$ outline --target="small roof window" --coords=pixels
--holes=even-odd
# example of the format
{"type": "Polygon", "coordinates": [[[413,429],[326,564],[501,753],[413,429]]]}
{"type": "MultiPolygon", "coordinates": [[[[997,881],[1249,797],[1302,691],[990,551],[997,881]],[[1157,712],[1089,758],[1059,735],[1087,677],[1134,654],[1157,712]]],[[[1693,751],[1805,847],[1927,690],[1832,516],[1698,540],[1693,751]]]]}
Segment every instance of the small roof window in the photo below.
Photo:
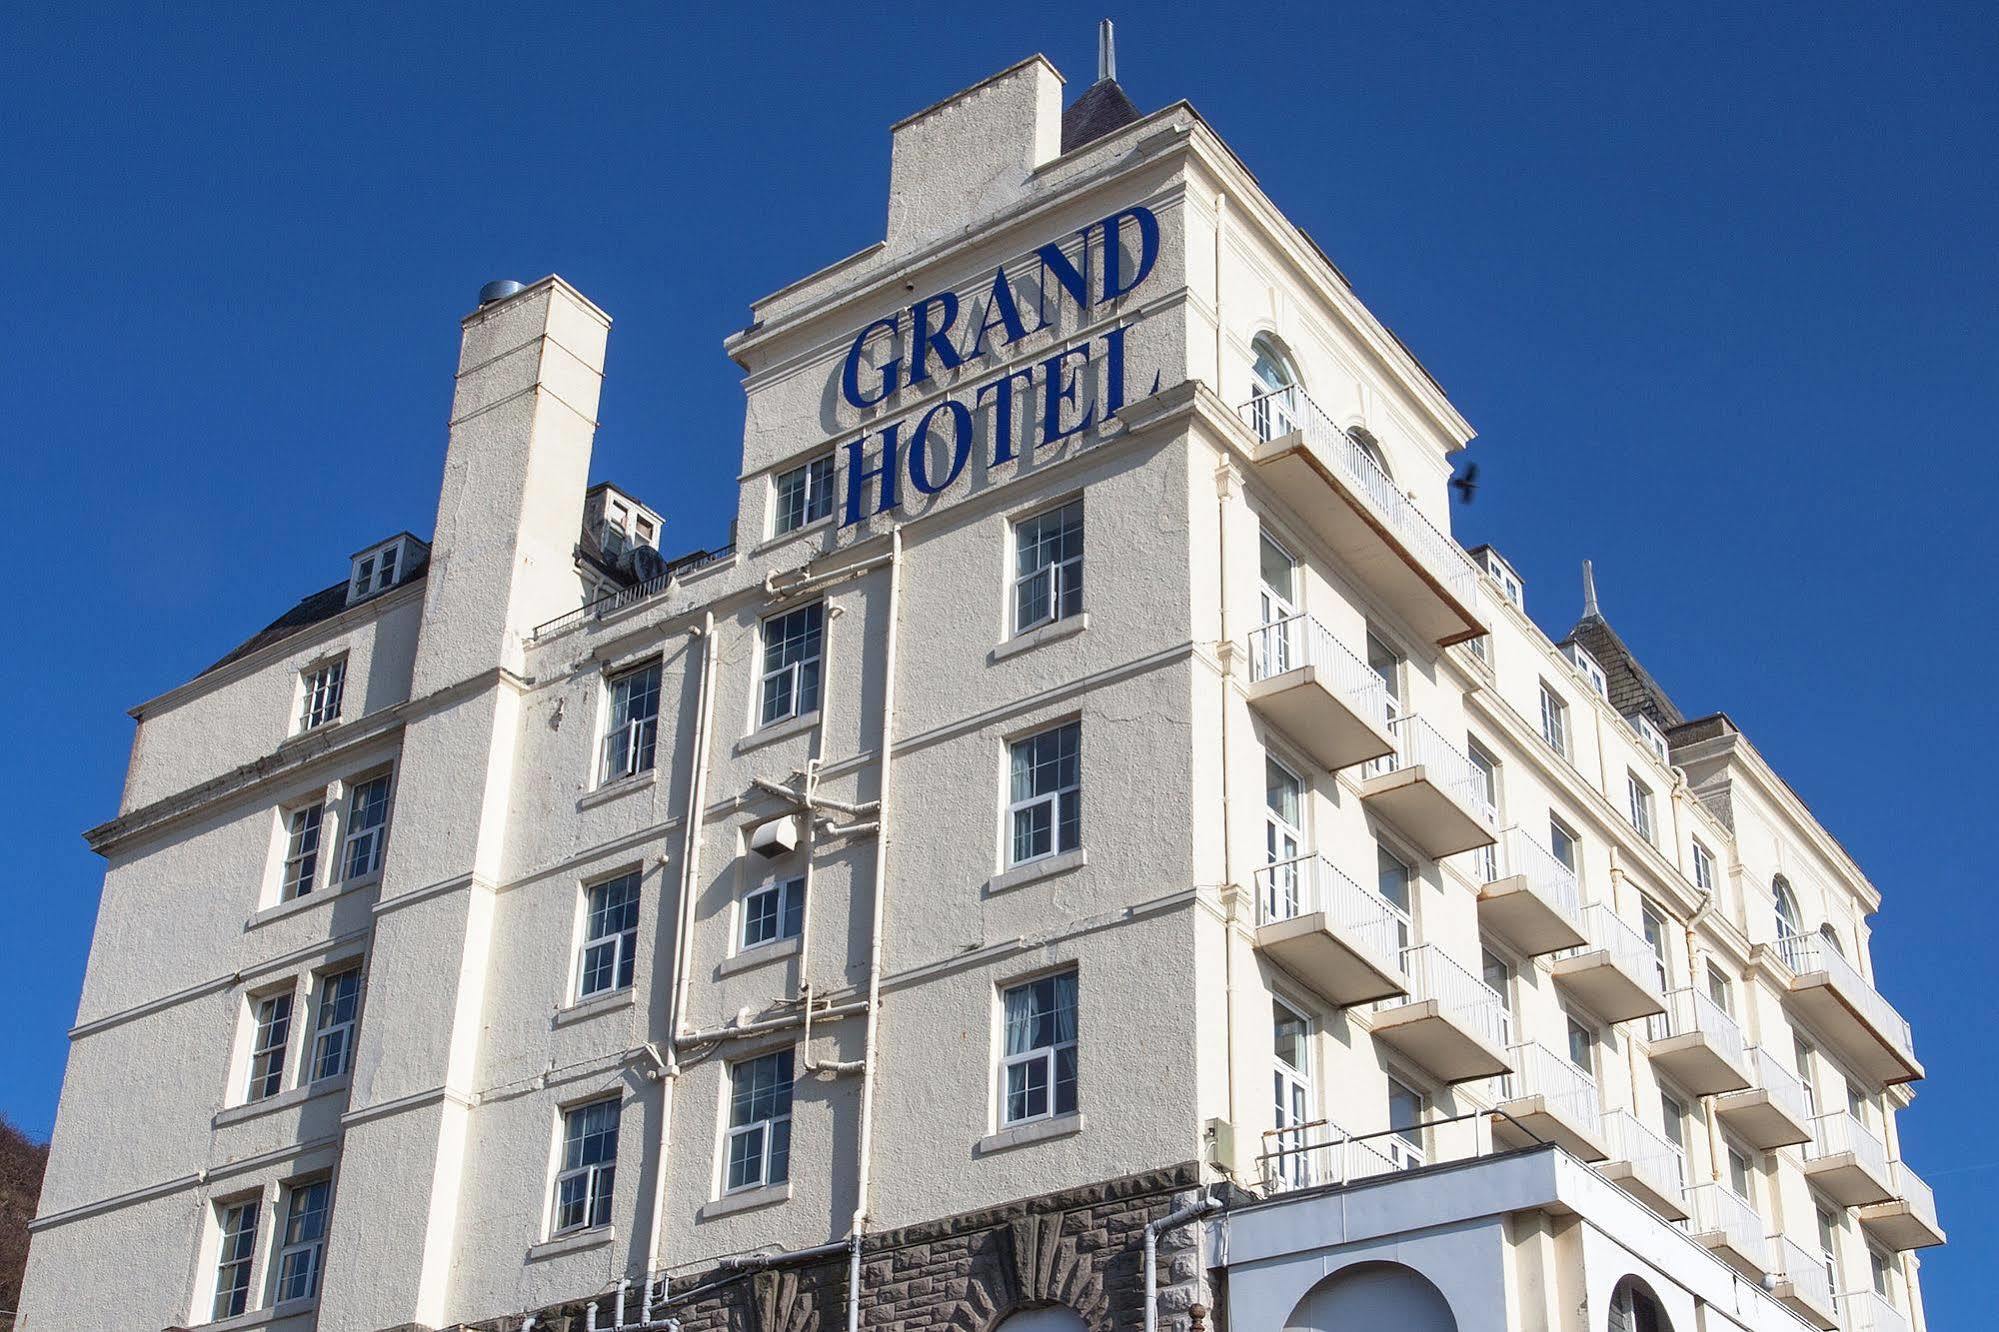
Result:
{"type": "Polygon", "coordinates": [[[407,532],[353,555],[346,602],[351,605],[399,585],[406,580],[429,548],[426,544],[407,532]]]}

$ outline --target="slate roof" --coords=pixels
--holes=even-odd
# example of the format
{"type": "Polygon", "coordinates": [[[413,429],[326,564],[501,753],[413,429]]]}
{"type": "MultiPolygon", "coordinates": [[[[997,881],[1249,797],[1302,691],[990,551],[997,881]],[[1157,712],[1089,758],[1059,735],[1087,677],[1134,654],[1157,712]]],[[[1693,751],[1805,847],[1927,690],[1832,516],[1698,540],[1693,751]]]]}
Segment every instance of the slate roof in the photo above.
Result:
{"type": "Polygon", "coordinates": [[[1140,112],[1115,79],[1101,79],[1087,89],[1063,111],[1060,151],[1065,154],[1093,142],[1143,118],[1140,112]]]}
{"type": "MultiPolygon", "coordinates": [[[[347,596],[348,580],[309,595],[288,611],[199,673],[198,678],[336,616],[348,608],[347,596]]],[[[414,566],[395,587],[401,587],[426,575],[429,561],[427,554],[418,558],[414,566]]]]}
{"type": "Polygon", "coordinates": [[[1663,732],[1681,725],[1686,719],[1617,633],[1599,613],[1583,616],[1570,631],[1569,639],[1581,644],[1605,671],[1609,702],[1623,717],[1642,712],[1663,732]]]}

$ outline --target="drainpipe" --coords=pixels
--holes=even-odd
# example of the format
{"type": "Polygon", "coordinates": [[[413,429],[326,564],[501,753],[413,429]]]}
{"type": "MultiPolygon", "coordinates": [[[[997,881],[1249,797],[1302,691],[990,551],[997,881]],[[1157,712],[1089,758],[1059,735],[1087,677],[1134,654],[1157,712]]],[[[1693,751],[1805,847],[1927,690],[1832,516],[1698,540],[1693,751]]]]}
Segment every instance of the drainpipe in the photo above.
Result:
{"type": "MultiPolygon", "coordinates": [[[[1228,893],[1228,910],[1224,922],[1225,1102],[1232,1133],[1238,1126],[1235,1066],[1235,987],[1233,977],[1233,959],[1237,947],[1235,909],[1241,893],[1228,893]]],[[[1233,490],[1230,465],[1225,461],[1218,473],[1217,526],[1219,584],[1218,607],[1224,652],[1228,654],[1232,672],[1234,651],[1228,609],[1230,567],[1227,554],[1228,500],[1233,490]]],[[[1222,879],[1226,889],[1232,883],[1233,861],[1231,845],[1232,812],[1229,775],[1231,766],[1229,677],[1220,681],[1220,737],[1222,753],[1219,766],[1222,800],[1222,841],[1224,856],[1222,879]]],[[[1220,243],[1218,230],[1217,257],[1219,263],[1220,243]]],[[[1220,280],[1217,268],[1218,299],[1220,280]]]]}
{"type": "Polygon", "coordinates": [[[1211,1196],[1205,1196],[1196,1202],[1147,1224],[1144,1229],[1144,1332],[1157,1332],[1157,1249],[1159,1236],[1165,1231],[1177,1228],[1221,1207],[1221,1203],[1211,1196]]]}
{"type": "Polygon", "coordinates": [[[680,887],[676,909],[675,943],[667,1028],[666,1066],[662,1071],[662,1099],[659,1144],[649,1238],[648,1273],[659,1270],[668,1174],[668,1150],[675,1084],[679,1075],[678,1057],[684,998],[690,969],[688,961],[693,912],[692,901],[700,856],[700,837],[714,709],[715,645],[713,612],[707,612],[696,635],[701,639],[702,653],[698,711],[685,828],[680,887]]]}
{"type": "Polygon", "coordinates": [[[848,1332],[859,1331],[861,1267],[864,1228],[870,1205],[870,1174],[872,1143],[872,1108],[877,1075],[886,878],[886,864],[891,788],[891,757],[896,679],[900,585],[902,573],[902,543],[900,528],[892,532],[888,562],[889,580],[881,724],[879,740],[877,806],[878,830],[875,851],[866,1037],[863,1051],[856,1207],[850,1227],[847,1324],[848,1332]]]}

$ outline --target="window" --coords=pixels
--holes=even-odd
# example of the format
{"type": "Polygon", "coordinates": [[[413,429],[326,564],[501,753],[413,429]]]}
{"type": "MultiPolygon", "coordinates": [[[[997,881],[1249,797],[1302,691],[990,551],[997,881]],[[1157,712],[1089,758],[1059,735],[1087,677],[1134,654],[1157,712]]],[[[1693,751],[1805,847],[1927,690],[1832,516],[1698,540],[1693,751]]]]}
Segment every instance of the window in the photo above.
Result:
{"type": "Polygon", "coordinates": [[[336,1077],[346,1072],[351,1065],[361,986],[361,968],[354,966],[322,977],[319,985],[310,1078],[313,1082],[336,1077]]]}
{"type": "Polygon", "coordinates": [[[585,928],[578,973],[578,999],[629,987],[633,981],[640,898],[640,874],[635,870],[608,881],[589,886],[585,891],[585,928]]]}
{"type": "Polygon", "coordinates": [[[349,797],[343,859],[344,878],[351,882],[377,873],[381,867],[389,803],[389,778],[385,775],[364,781],[353,788],[349,797]]]}
{"type": "Polygon", "coordinates": [[[1876,1295],[1892,1304],[1893,1298],[1892,1275],[1893,1263],[1882,1251],[1870,1245],[1868,1251],[1872,1289],[1876,1295]]]}
{"type": "Polygon", "coordinates": [[[1716,1007],[1726,1014],[1733,1015],[1732,980],[1711,961],[1706,968],[1707,993],[1716,1007]]]}
{"type": "Polygon", "coordinates": [[[1541,682],[1540,690],[1541,733],[1545,741],[1559,754],[1565,758],[1569,755],[1567,705],[1546,682],[1541,682]]]}
{"type": "Polygon", "coordinates": [[[1296,429],[1299,406],[1298,377],[1288,355],[1274,337],[1266,333],[1257,335],[1251,345],[1255,391],[1252,408],[1253,425],[1262,439],[1273,439],[1296,429]]]}
{"type": "Polygon", "coordinates": [[[1843,958],[1845,954],[1837,932],[1829,922],[1820,926],[1819,933],[1820,937],[1833,953],[1843,958]]]}
{"type": "Polygon", "coordinates": [[[346,658],[340,658],[311,669],[302,674],[303,697],[299,731],[307,731],[339,719],[344,692],[346,658]]]}
{"type": "Polygon", "coordinates": [[[1371,631],[1367,635],[1367,664],[1384,683],[1388,706],[1387,713],[1389,720],[1393,721],[1401,715],[1400,675],[1401,657],[1396,651],[1371,631]]]}
{"type": "Polygon", "coordinates": [[[1627,719],[1628,724],[1662,765],[1670,764],[1670,747],[1666,739],[1649,717],[1642,713],[1633,713],[1627,719]]]}
{"type": "Polygon", "coordinates": [[[1016,865],[1051,855],[1076,850],[1080,845],[1080,722],[1070,722],[1013,743],[1010,748],[1009,863],[1016,865]]]}
{"type": "Polygon", "coordinates": [[[788,533],[830,516],[834,499],[834,457],[828,454],[777,475],[774,482],[775,498],[773,531],[776,536],[788,533]]]}
{"type": "Polygon", "coordinates": [[[1697,839],[1693,839],[1691,845],[1695,887],[1704,894],[1712,896],[1715,891],[1714,857],[1711,851],[1697,839]]]}
{"type": "Polygon", "coordinates": [[[601,780],[608,782],[652,770],[655,766],[661,684],[661,663],[653,662],[611,677],[607,684],[610,693],[601,780]]]}
{"type": "Polygon", "coordinates": [[[1300,912],[1300,857],[1302,852],[1303,781],[1281,764],[1266,757],[1266,882],[1264,909],[1265,919],[1271,921],[1290,919],[1300,912]]]}
{"type": "Polygon", "coordinates": [[[1627,786],[1630,822],[1635,831],[1648,842],[1653,842],[1655,837],[1654,826],[1653,791],[1633,773],[1627,772],[1627,786]]]}
{"type": "Polygon", "coordinates": [[[1014,986],[1003,993],[1004,1057],[1002,1072],[1004,1124],[1011,1125],[1077,1112],[1078,985],[1076,973],[1070,972],[1014,986]]]}
{"type": "Polygon", "coordinates": [[[281,883],[281,897],[286,900],[309,894],[316,885],[319,853],[324,814],[323,803],[291,811],[288,819],[287,844],[281,883]]]}
{"type": "Polygon", "coordinates": [[[816,603],[763,621],[763,665],[761,685],[760,726],[816,712],[819,707],[824,604],[816,603]]]}
{"type": "Polygon", "coordinates": [[[1780,943],[1803,936],[1801,919],[1795,898],[1786,878],[1780,874],[1773,879],[1772,890],[1777,933],[1780,943]]]}
{"type": "Polygon", "coordinates": [[[554,1230],[556,1235],[609,1225],[615,1175],[619,1127],[620,1102],[611,1098],[564,1110],[561,1166],[556,1179],[554,1230]]]}
{"type": "Polygon", "coordinates": [[[1014,588],[1014,633],[1078,615],[1082,611],[1084,530],[1082,500],[1074,500],[1054,510],[1021,521],[1014,526],[1016,565],[1014,588]]]}
{"type": "Polygon", "coordinates": [[[1610,1306],[1608,1332],[1670,1332],[1670,1324],[1661,1306],[1653,1294],[1632,1277],[1625,1277],[1614,1288],[1610,1306]]]}
{"type": "MultiPolygon", "coordinates": [[[[1473,738],[1468,735],[1466,741],[1466,752],[1471,764],[1474,780],[1473,789],[1483,801],[1492,818],[1496,821],[1498,815],[1499,783],[1497,772],[1497,761],[1473,738]]],[[[1490,883],[1498,878],[1496,844],[1490,843],[1473,851],[1473,861],[1479,883],[1490,883]]]]}
{"type": "Polygon", "coordinates": [[[1377,889],[1380,896],[1398,909],[1400,914],[1396,921],[1398,949],[1407,949],[1410,944],[1410,890],[1413,874],[1411,866],[1397,855],[1377,844],[1377,889]]]}
{"type": "Polygon", "coordinates": [[[1725,1143],[1729,1187],[1740,1198],[1754,1205],[1753,1176],[1751,1161],[1748,1154],[1733,1143],[1725,1143]]]}
{"type": "Polygon", "coordinates": [[[1672,990],[1668,935],[1664,913],[1649,902],[1641,902],[1641,920],[1643,937],[1653,957],[1655,974],[1660,993],[1664,994],[1672,990]]]}
{"type": "Polygon", "coordinates": [[[1499,999],[1502,1012],[1512,1015],[1511,981],[1512,971],[1508,963],[1489,949],[1481,948],[1481,978],[1499,999]]]}
{"type": "Polygon", "coordinates": [[[1803,1085],[1809,1118],[1816,1117],[1817,1109],[1815,1078],[1815,1051],[1813,1046],[1801,1036],[1794,1033],[1794,1057],[1798,1075],[1803,1085]]]}
{"type": "Polygon", "coordinates": [[[246,1101],[258,1101],[274,1095],[283,1089],[293,1000],[290,991],[255,1000],[253,1036],[246,1101]]]}
{"type": "Polygon", "coordinates": [[[1314,1120],[1309,1021],[1281,1001],[1273,1001],[1274,1085],[1274,1127],[1279,1133],[1278,1150],[1299,1149],[1279,1158],[1279,1176],[1294,1187],[1309,1183],[1309,1157],[1303,1149],[1307,1144],[1299,1130],[1314,1120]]]}
{"type": "Polygon", "coordinates": [[[322,1180],[292,1185],[287,1191],[282,1246],[279,1253],[276,1297],[277,1303],[314,1298],[317,1294],[322,1268],[331,1189],[330,1181],[322,1180]]]}
{"type": "Polygon", "coordinates": [[[1600,665],[1589,652],[1578,643],[1571,642],[1565,646],[1564,651],[1573,666],[1589,687],[1598,697],[1607,699],[1607,680],[1600,665]]]}
{"type": "Polygon", "coordinates": [[[1392,1077],[1388,1081],[1388,1126],[1393,1134],[1385,1141],[1391,1160],[1397,1169],[1411,1169],[1424,1165],[1425,1157],[1421,1125],[1423,1106],[1423,1095],[1392,1077]]]}
{"type": "Polygon", "coordinates": [[[1842,1287],[1839,1275],[1838,1246],[1838,1233],[1840,1229],[1840,1220],[1837,1214],[1823,1205],[1817,1205],[1816,1210],[1818,1231],[1824,1268],[1831,1289],[1838,1293],[1842,1287]]]}
{"type": "Polygon", "coordinates": [[[1595,1048],[1595,1034],[1590,1028],[1570,1015],[1567,1019],[1567,1043],[1569,1060],[1574,1066],[1593,1078],[1595,1074],[1594,1052],[1595,1048]]]}
{"type": "Polygon", "coordinates": [[[788,1179],[793,1079],[793,1053],[789,1049],[737,1063],[731,1069],[731,1098],[726,1160],[725,1192],[785,1183],[788,1179]]]}
{"type": "Polygon", "coordinates": [[[220,1215],[220,1240],[214,1297],[211,1318],[218,1320],[242,1314],[247,1310],[260,1212],[260,1199],[251,1199],[224,1206],[220,1215]]]}
{"type": "Polygon", "coordinates": [[[1259,549],[1260,592],[1259,597],[1260,624],[1265,627],[1254,637],[1253,676],[1260,679],[1284,673],[1303,663],[1298,659],[1302,643],[1300,627],[1296,622],[1298,598],[1298,563],[1295,557],[1266,531],[1260,534],[1259,549]]]}
{"type": "Polygon", "coordinates": [[[805,879],[801,876],[769,884],[750,893],[743,901],[741,948],[748,949],[783,940],[798,938],[801,932],[805,897],[805,879]]]}
{"type": "Polygon", "coordinates": [[[1684,1184],[1684,1173],[1686,1104],[1674,1094],[1661,1088],[1660,1095],[1662,1123],[1665,1138],[1673,1147],[1675,1154],[1676,1173],[1681,1177],[1679,1183],[1684,1184]]]}
{"type": "Polygon", "coordinates": [[[637,545],[652,547],[656,545],[656,527],[652,520],[642,515],[635,514],[633,521],[634,540],[637,545]]]}
{"type": "Polygon", "coordinates": [[[1580,881],[1581,877],[1581,861],[1579,853],[1579,836],[1560,819],[1551,814],[1549,822],[1549,846],[1556,859],[1580,881]]]}

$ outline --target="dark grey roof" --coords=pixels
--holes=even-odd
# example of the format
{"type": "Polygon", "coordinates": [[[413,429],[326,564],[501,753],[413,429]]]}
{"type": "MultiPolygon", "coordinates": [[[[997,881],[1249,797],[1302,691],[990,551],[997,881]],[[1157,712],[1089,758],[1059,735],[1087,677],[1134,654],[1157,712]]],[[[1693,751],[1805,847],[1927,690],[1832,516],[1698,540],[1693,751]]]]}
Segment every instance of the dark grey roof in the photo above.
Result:
{"type": "Polygon", "coordinates": [[[1061,153],[1067,153],[1093,142],[1143,118],[1140,112],[1115,79],[1101,79],[1084,91],[1078,99],[1064,110],[1061,125],[1061,153]]]}
{"type": "MultiPolygon", "coordinates": [[[[309,595],[288,611],[199,673],[198,678],[336,616],[347,608],[348,580],[309,595]]],[[[426,575],[429,561],[427,551],[395,586],[400,587],[426,575]]]]}
{"type": "Polygon", "coordinates": [[[1589,614],[1581,618],[1571,630],[1568,639],[1577,642],[1594,657],[1605,673],[1609,702],[1623,716],[1643,712],[1662,732],[1681,725],[1686,719],[1620,637],[1600,614],[1589,614]]]}

